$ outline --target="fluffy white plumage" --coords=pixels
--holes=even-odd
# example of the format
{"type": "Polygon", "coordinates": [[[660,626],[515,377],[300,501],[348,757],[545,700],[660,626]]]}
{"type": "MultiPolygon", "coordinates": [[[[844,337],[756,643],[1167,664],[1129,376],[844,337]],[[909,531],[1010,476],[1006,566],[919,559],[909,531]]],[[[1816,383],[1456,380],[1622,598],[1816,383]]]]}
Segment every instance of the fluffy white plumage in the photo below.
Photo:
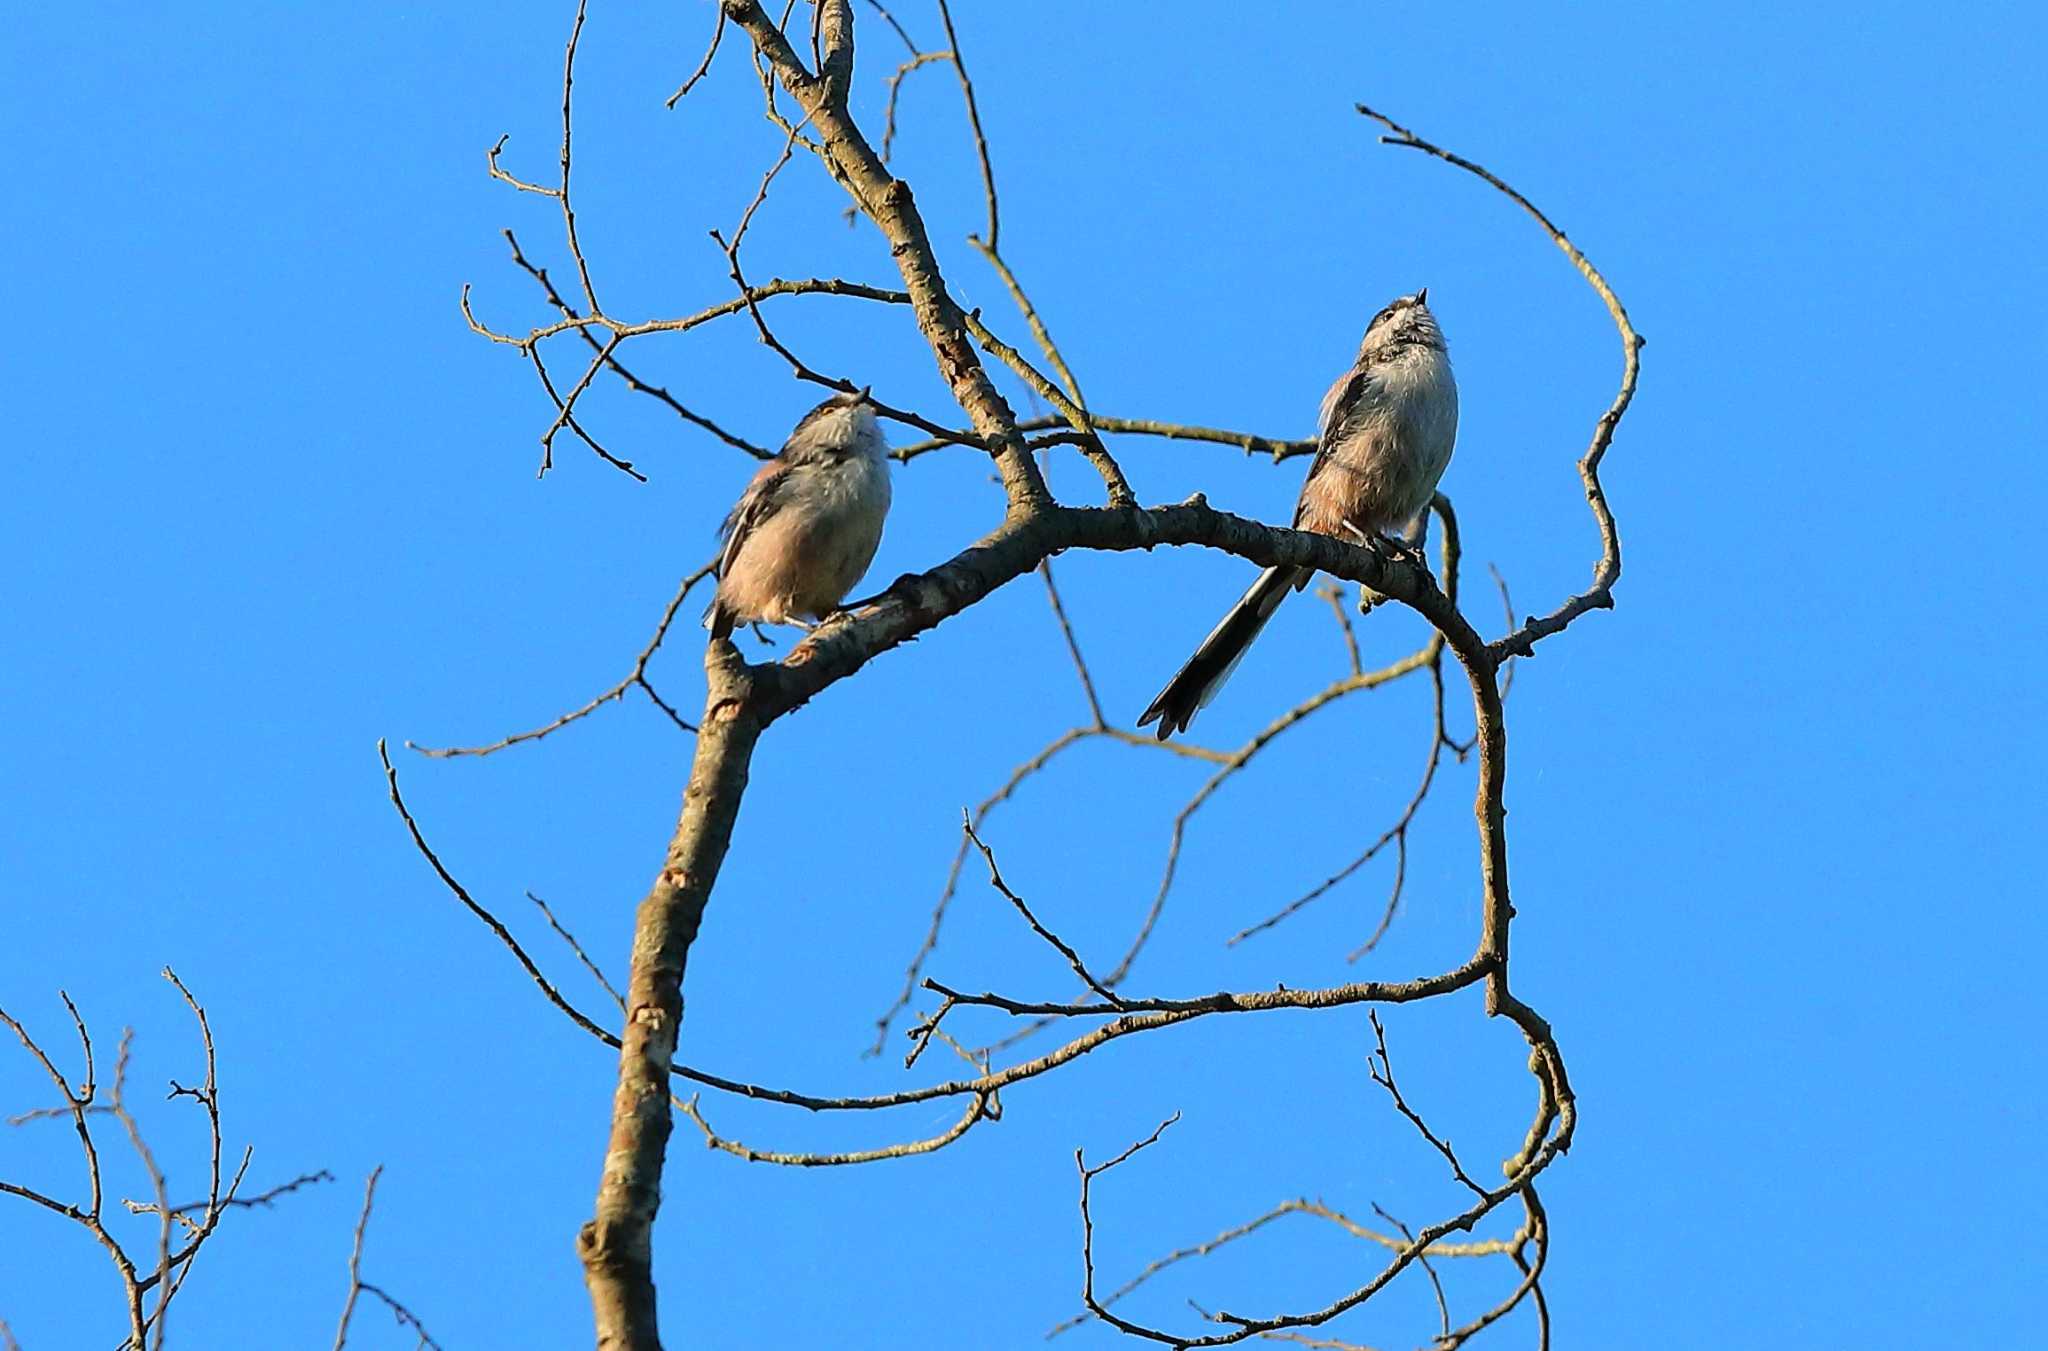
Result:
{"type": "MultiPolygon", "coordinates": [[[[1295,528],[1356,540],[1402,531],[1427,507],[1453,452],[1458,418],[1457,392],[1443,335],[1426,304],[1426,289],[1388,304],[1369,324],[1353,366],[1336,380],[1323,398],[1319,413],[1319,449],[1301,490],[1293,520],[1295,528]]],[[[1211,632],[1138,720],[1141,727],[1158,719],[1160,740],[1185,727],[1218,691],[1286,595],[1305,586],[1312,573],[1304,568],[1267,568],[1211,632]]]]}
{"type": "Polygon", "coordinates": [[[778,455],[762,466],[725,521],[725,543],[718,565],[719,583],[704,623],[718,637],[737,625],[757,622],[788,623],[821,618],[835,609],[863,576],[876,553],[891,500],[886,441],[865,392],[827,399],[801,419],[778,455]]]}

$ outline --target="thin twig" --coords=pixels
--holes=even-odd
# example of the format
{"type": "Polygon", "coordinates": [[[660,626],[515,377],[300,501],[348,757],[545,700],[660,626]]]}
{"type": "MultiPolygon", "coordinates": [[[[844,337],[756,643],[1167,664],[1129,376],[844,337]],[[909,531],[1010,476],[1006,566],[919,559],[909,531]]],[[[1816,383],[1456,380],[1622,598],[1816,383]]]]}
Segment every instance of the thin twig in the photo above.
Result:
{"type": "Polygon", "coordinates": [[[386,778],[388,795],[399,814],[416,848],[445,886],[468,910],[484,923],[512,954],[547,999],[577,1025],[617,1049],[617,1037],[603,1028],[563,997],[505,926],[494,914],[474,900],[465,887],[452,875],[429,845],[402,797],[395,768],[389,758],[384,740],[380,738],[376,746],[386,778]]]}
{"type": "MultiPolygon", "coordinates": [[[[1439,1315],[1441,1338],[1448,1338],[1450,1334],[1450,1319],[1449,1308],[1441,1282],[1426,1250],[1418,1253],[1417,1262],[1425,1273],[1432,1287],[1439,1315]]],[[[1375,1213],[1398,1230],[1406,1242],[1412,1245],[1416,1241],[1413,1232],[1408,1226],[1375,1202],[1371,1204],[1375,1213]]]]}
{"type": "MultiPolygon", "coordinates": [[[[1234,446],[1248,455],[1266,455],[1276,462],[1314,453],[1319,443],[1316,439],[1288,440],[1191,424],[1182,424],[1153,419],[1140,419],[1104,416],[1091,410],[1088,415],[1089,424],[1098,432],[1122,435],[1141,435],[1173,440],[1188,440],[1234,446]]],[[[891,451],[892,457],[905,462],[932,451],[963,443],[960,437],[912,442],[891,451]]],[[[1046,416],[1019,421],[1018,428],[1027,432],[1071,426],[1065,416],[1046,416]]]]}
{"type": "Polygon", "coordinates": [[[695,732],[696,726],[684,720],[655,693],[646,676],[647,665],[661,645],[682,603],[695,585],[715,571],[715,563],[708,563],[686,577],[665,609],[652,638],[639,654],[629,675],[579,708],[561,715],[543,726],[507,736],[485,746],[427,747],[408,740],[405,744],[409,749],[431,758],[482,757],[518,744],[542,739],[557,730],[583,718],[609,702],[621,699],[636,684],[685,732],[695,732]]]}
{"type": "MultiPolygon", "coordinates": [[[[742,305],[752,318],[761,341],[789,363],[798,378],[843,393],[858,393],[864,388],[845,378],[826,375],[809,366],[780,340],[768,326],[756,302],[769,287],[753,288],[746,282],[738,258],[737,243],[729,243],[718,229],[707,232],[728,258],[728,274],[738,290],[742,305]]],[[[931,437],[959,442],[960,435],[911,411],[895,407],[875,398],[870,392],[868,399],[878,415],[924,430],[931,437]]]]}
{"type": "Polygon", "coordinates": [[[1364,851],[1318,885],[1261,920],[1235,933],[1226,943],[1231,947],[1279,925],[1343,882],[1376,857],[1391,842],[1396,848],[1396,872],[1379,925],[1363,944],[1347,956],[1353,962],[1372,950],[1388,931],[1405,886],[1408,834],[1422,805],[1430,793],[1447,741],[1443,731],[1444,694],[1439,653],[1431,659],[1434,714],[1429,747],[1420,781],[1397,820],[1380,834],[1364,851]]]}
{"type": "MultiPolygon", "coordinates": [[[[1228,1244],[1252,1235],[1285,1216],[1297,1214],[1325,1220],[1359,1238],[1398,1252],[1404,1240],[1362,1225],[1321,1202],[1299,1197],[1279,1204],[1248,1221],[1221,1231],[1210,1239],[1177,1250],[1148,1264],[1118,1289],[1100,1300],[1104,1306],[1113,1305],[1167,1268],[1184,1261],[1204,1257],[1228,1244]]],[[[1464,1242],[1438,1241],[1428,1249],[1430,1257],[1460,1258],[1511,1255],[1519,1239],[1495,1239],[1464,1242]]],[[[1048,1340],[1087,1322],[1090,1315],[1083,1312],[1053,1327],[1045,1334],[1048,1340]]]]}
{"type": "Polygon", "coordinates": [[[373,1204],[375,1187],[383,1169],[380,1163],[369,1172],[364,1191],[364,1197],[347,1264],[349,1282],[333,1345],[336,1351],[340,1351],[345,1345],[355,1305],[362,1286],[360,1278],[360,1262],[368,1224],[373,1204]]]}
{"type": "Polygon", "coordinates": [[[1476,163],[1425,140],[1387,116],[1361,103],[1356,111],[1388,128],[1392,135],[1380,137],[1382,143],[1417,150],[1471,173],[1510,199],[1537,222],[1601,298],[1616,328],[1624,348],[1624,367],[1616,396],[1598,419],[1588,449],[1579,461],[1579,471],[1600,536],[1601,550],[1592,585],[1568,599],[1550,615],[1532,618],[1488,646],[1496,661],[1508,655],[1530,655],[1536,642],[1563,630],[1580,615],[1591,609],[1612,607],[1612,591],[1621,574],[1621,555],[1617,528],[1599,478],[1599,468],[1621,420],[1632,401],[1640,372],[1639,353],[1646,340],[1635,330],[1623,304],[1603,275],[1553,222],[1525,196],[1491,172],[1476,163]]]}
{"type": "Polygon", "coordinates": [[[1097,1301],[1094,1292],[1095,1277],[1093,1243],[1094,1228],[1091,1207],[1092,1184],[1096,1177],[1117,1167],[1142,1150],[1157,1142],[1165,1130],[1181,1118],[1177,1110],[1148,1135],[1106,1162],[1091,1168],[1086,1164],[1082,1149],[1075,1150],[1075,1160],[1080,1179],[1079,1208],[1083,1226],[1083,1260],[1084,1264],[1083,1301],[1091,1313],[1121,1330],[1130,1331],[1134,1329],[1108,1310],[1106,1305],[1097,1301]]]}
{"type": "Polygon", "coordinates": [[[1047,590],[1049,602],[1076,670],[1096,729],[1107,729],[1107,723],[1088,667],[1065,609],[1048,559],[1040,563],[1038,570],[1047,590]]]}
{"type": "MultiPolygon", "coordinates": [[[[593,351],[601,354],[607,367],[633,391],[656,399],[687,422],[758,459],[767,459],[774,453],[732,433],[710,419],[683,405],[667,388],[646,382],[622,364],[616,356],[616,343],[609,350],[591,331],[591,326],[578,323],[574,330],[593,351]]],[[[513,262],[540,285],[549,304],[571,321],[578,320],[583,316],[558,291],[546,269],[531,262],[524,254],[513,231],[506,229],[501,232],[511,247],[513,262]]]]}
{"type": "Polygon", "coordinates": [[[970,814],[962,809],[962,827],[968,838],[981,852],[989,869],[991,885],[1014,906],[1037,935],[1057,950],[1085,985],[1110,1004],[1120,1009],[1124,1006],[1123,1001],[1092,975],[1076,951],[1041,923],[1031,911],[1025,901],[1012,890],[1002,878],[993,850],[977,834],[970,814]]]}
{"type": "Polygon", "coordinates": [[[972,81],[962,59],[948,0],[938,0],[938,7],[946,33],[948,45],[963,94],[981,173],[986,203],[988,223],[986,239],[990,251],[997,249],[999,237],[999,216],[995,180],[972,81]]]}
{"type": "Polygon", "coordinates": [[[595,293],[588,264],[580,244],[575,214],[571,199],[572,136],[572,94],[575,60],[586,13],[587,0],[580,0],[565,51],[561,111],[562,139],[560,151],[560,189],[558,194],[569,249],[574,260],[589,310],[595,315],[603,312],[595,293]]]}
{"type": "Polygon", "coordinates": [[[856,1165],[932,1153],[956,1141],[981,1120],[992,1119],[987,1096],[977,1095],[971,1099],[961,1118],[945,1131],[933,1137],[865,1150],[831,1153],[792,1153],[758,1150],[718,1135],[703,1117],[694,1097],[680,1103],[681,1110],[701,1129],[707,1147],[733,1154],[748,1161],[794,1167],[827,1167],[856,1165]]]}
{"type": "Polygon", "coordinates": [[[1333,581],[1317,588],[1316,594],[1331,605],[1344,644],[1351,672],[1355,676],[1363,674],[1361,653],[1348,611],[1341,586],[1333,581]]]}
{"type": "Polygon", "coordinates": [[[1383,1026],[1376,1011],[1368,1009],[1368,1018],[1375,1034],[1376,1046],[1368,1060],[1368,1071],[1373,1080],[1387,1091],[1398,1111],[1450,1165],[1455,1179],[1483,1200],[1493,1195],[1469,1176],[1449,1142],[1436,1135],[1417,1112],[1409,1105],[1396,1084],[1388,1053],[1383,1026]]]}
{"type": "Polygon", "coordinates": [[[892,12],[877,0],[866,0],[867,4],[885,20],[912,54],[916,54],[919,49],[904,27],[897,19],[892,12]]]}
{"type": "MultiPolygon", "coordinates": [[[[978,830],[994,809],[1012,797],[1026,781],[1048,767],[1063,752],[1079,742],[1101,737],[1144,751],[1160,751],[1177,757],[1221,764],[1230,758],[1223,753],[1185,741],[1161,741],[1113,726],[1076,727],[1062,733],[1013,770],[1004,783],[976,806],[971,819],[978,830]]],[[[881,1054],[897,1015],[907,1007],[915,993],[927,962],[935,949],[972,843],[963,835],[950,866],[939,898],[935,904],[924,937],[907,965],[901,989],[888,1008],[875,1020],[876,1039],[863,1054],[869,1057],[881,1054]]]]}
{"type": "MultiPolygon", "coordinates": [[[[223,1198],[217,1204],[222,1208],[274,1208],[275,1202],[282,1197],[319,1183],[336,1181],[330,1170],[321,1169],[300,1175],[260,1193],[245,1197],[223,1198]]],[[[199,1201],[171,1207],[171,1213],[175,1216],[187,1215],[217,1203],[206,1201],[199,1201]]],[[[154,1206],[130,1206],[138,1213],[153,1213],[154,1206]]]]}
{"type": "Polygon", "coordinates": [[[418,1336],[418,1347],[441,1351],[440,1344],[431,1336],[423,1323],[411,1309],[380,1286],[361,1279],[361,1261],[367,1228],[372,1211],[375,1189],[383,1169],[381,1163],[371,1171],[366,1181],[363,1204],[355,1230],[348,1262],[349,1285],[333,1346],[336,1351],[342,1351],[346,1343],[353,1312],[359,1295],[368,1294],[382,1302],[393,1315],[398,1327],[412,1329],[418,1336]]]}
{"type": "Polygon", "coordinates": [[[718,50],[726,27],[726,17],[723,6],[719,5],[713,35],[709,45],[697,68],[665,102],[664,107],[672,110],[708,73],[718,50]]]}
{"type": "MultiPolygon", "coordinates": [[[[906,77],[924,66],[951,59],[950,51],[916,51],[903,61],[886,81],[887,94],[885,102],[884,128],[880,151],[882,160],[886,163],[891,159],[898,125],[897,116],[902,84],[906,77]]],[[[857,205],[846,208],[849,224],[857,219],[859,211],[857,205]]]]}
{"type": "MultiPolygon", "coordinates": [[[[1507,628],[1513,629],[1517,620],[1507,581],[1496,566],[1490,560],[1487,566],[1499,592],[1507,628]]],[[[1505,658],[1501,663],[1502,673],[1501,697],[1504,703],[1511,692],[1518,658],[1511,655],[1505,658]]]]}
{"type": "Polygon", "coordinates": [[[529,890],[524,893],[540,910],[553,930],[561,937],[581,963],[624,1013],[626,1005],[624,997],[620,994],[570,931],[561,924],[545,901],[529,890]]]}

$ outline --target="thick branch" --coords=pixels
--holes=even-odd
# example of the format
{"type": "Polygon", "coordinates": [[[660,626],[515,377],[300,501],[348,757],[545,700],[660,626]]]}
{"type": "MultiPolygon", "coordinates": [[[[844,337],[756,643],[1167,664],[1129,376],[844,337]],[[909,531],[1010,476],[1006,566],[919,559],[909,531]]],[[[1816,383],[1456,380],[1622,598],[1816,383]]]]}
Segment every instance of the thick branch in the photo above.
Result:
{"type": "Polygon", "coordinates": [[[1484,642],[1424,571],[1410,562],[1326,536],[1268,525],[1213,509],[1199,493],[1181,504],[1141,509],[1052,507],[1024,519],[1012,518],[982,540],[932,570],[899,579],[876,606],[824,629],[797,647],[782,666],[763,670],[766,722],[789,712],[877,655],[915,637],[983,599],[1000,586],[1035,569],[1044,558],[1070,548],[1118,551],[1169,545],[1201,545],[1220,549],[1262,565],[1307,566],[1365,586],[1414,608],[1480,669],[1491,670],[1484,642]]]}
{"type": "MultiPolygon", "coordinates": [[[[848,113],[845,100],[846,81],[830,61],[825,78],[812,76],[757,0],[723,0],[726,14],[748,34],[818,133],[829,167],[889,242],[910,296],[918,326],[929,343],[951,391],[994,457],[1014,514],[1049,504],[1050,496],[1016,425],[1016,418],[979,361],[961,309],[947,291],[937,259],[908,184],[893,177],[848,113]]],[[[847,0],[821,0],[823,31],[840,34],[838,47],[828,42],[827,52],[851,71],[851,10],[847,0]]]]}
{"type": "Polygon", "coordinates": [[[748,670],[728,643],[714,643],[707,651],[708,695],[679,823],[660,874],[638,910],[611,1132],[593,1219],[579,1233],[578,1248],[592,1299],[600,1351],[659,1351],[651,1243],[665,1149],[672,1129],[668,1085],[682,1013],[681,984],[687,957],[731,837],[748,777],[751,755],[762,725],[752,713],[748,670]]]}

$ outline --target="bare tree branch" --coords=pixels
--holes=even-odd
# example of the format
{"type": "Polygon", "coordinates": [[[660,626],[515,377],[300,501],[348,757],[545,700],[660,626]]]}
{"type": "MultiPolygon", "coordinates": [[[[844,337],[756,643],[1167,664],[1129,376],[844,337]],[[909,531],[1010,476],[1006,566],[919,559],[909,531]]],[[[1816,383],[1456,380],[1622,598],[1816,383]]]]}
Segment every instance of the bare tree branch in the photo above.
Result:
{"type": "Polygon", "coordinates": [[[1058,952],[1087,987],[1113,1007],[1122,1008],[1124,1003],[1090,972],[1076,951],[1048,929],[1033,915],[1025,901],[1008,887],[1002,877],[993,851],[975,832],[971,817],[963,811],[962,825],[967,837],[982,853],[989,869],[991,885],[1013,904],[1035,933],[1058,952]]]}
{"type": "Polygon", "coordinates": [[[366,1180],[363,1203],[355,1230],[347,1266],[349,1284],[333,1345],[334,1351],[342,1351],[346,1344],[355,1307],[359,1296],[366,1293],[383,1303],[391,1313],[400,1328],[409,1328],[417,1334],[419,1348],[443,1351],[411,1309],[380,1286],[361,1279],[361,1261],[377,1183],[383,1170],[381,1163],[371,1171],[366,1180]]]}
{"type": "Polygon", "coordinates": [[[1612,607],[1612,591],[1622,572],[1618,532],[1597,472],[1621,420],[1632,401],[1639,377],[1639,353],[1646,340],[1635,330],[1622,303],[1602,274],[1544,213],[1519,192],[1480,165],[1418,137],[1414,132],[1361,103],[1356,111],[1387,127],[1392,134],[1380,137],[1381,143],[1417,149],[1477,176],[1526,211],[1577,268],[1607,308],[1624,346],[1624,367],[1617,395],[1596,423],[1591,442],[1578,468],[1599,530],[1602,551],[1591,587],[1572,597],[1550,615],[1530,618],[1521,628],[1495,641],[1490,649],[1496,661],[1510,655],[1531,656],[1535,642],[1562,630],[1586,610],[1612,607]]]}
{"type": "Polygon", "coordinates": [[[726,29],[726,17],[722,7],[718,12],[711,41],[697,68],[665,102],[665,108],[673,109],[708,73],[719,48],[726,29]]]}
{"type": "MultiPolygon", "coordinates": [[[[1186,1260],[1203,1257],[1235,1241],[1248,1237],[1287,1215],[1296,1214],[1322,1219],[1354,1236],[1397,1252],[1405,1245],[1402,1238],[1368,1228],[1320,1202],[1299,1198],[1280,1203],[1249,1221],[1224,1230],[1204,1242],[1179,1249],[1148,1264],[1116,1290],[1100,1299],[1104,1307],[1115,1303],[1168,1268],[1186,1260]]],[[[1439,1241],[1428,1248],[1427,1255],[1434,1258],[1458,1258],[1512,1255],[1519,1239],[1497,1239],[1466,1242],[1439,1241]]],[[[1086,1312],[1050,1328],[1046,1335],[1048,1340],[1087,1322],[1092,1315],[1086,1312]]],[[[1404,1241],[1413,1242],[1411,1234],[1404,1241]]]]}
{"type": "MultiPolygon", "coordinates": [[[[1316,444],[1092,411],[1040,313],[999,251],[1000,202],[980,105],[947,0],[938,0],[948,47],[926,53],[878,0],[868,0],[911,54],[888,79],[884,137],[878,154],[848,108],[855,53],[852,0],[816,0],[808,14],[808,62],[792,43],[794,2],[775,20],[757,0],[723,0],[711,44],[678,100],[709,70],[728,22],[747,36],[780,149],[729,239],[716,233],[737,298],[681,319],[626,324],[600,307],[571,206],[570,106],[582,5],[564,55],[561,184],[553,189],[515,179],[489,155],[491,172],[518,189],[557,197],[585,303],[572,304],[514,247],[515,262],[538,282],[557,319],[520,337],[486,328],[463,303],[472,328],[529,359],[556,409],[545,445],[565,426],[611,460],[575,416],[579,399],[604,370],[750,454],[764,449],[713,426],[618,363],[620,345],[659,332],[678,333],[740,312],[800,379],[850,392],[853,381],[812,368],[768,323],[762,302],[780,294],[832,294],[905,305],[969,427],[957,430],[908,408],[883,412],[928,436],[895,452],[905,462],[943,445],[973,445],[991,456],[1005,489],[1005,515],[972,544],[832,618],[776,662],[752,665],[723,640],[706,651],[707,691],[688,787],[664,865],[638,911],[622,1031],[616,1038],[563,999],[500,922],[467,894],[428,849],[384,760],[391,797],[419,849],[451,892],[489,926],[555,1006],[621,1054],[611,1130],[593,1216],[578,1239],[602,1348],[657,1348],[651,1236],[674,1109],[692,1117],[709,1146],[751,1161],[820,1167],[904,1157],[944,1147],[999,1111],[998,1094],[1119,1040],[1215,1014],[1409,1002],[1482,986],[1487,1014],[1509,1018],[1525,1034],[1537,1110],[1496,1189],[1478,1183],[1396,1087],[1377,1016],[1371,1075],[1467,1190],[1471,1204],[1433,1224],[1383,1235],[1301,1201],[1294,1208],[1370,1235],[1388,1255],[1377,1275],[1318,1309],[1256,1317],[1204,1312],[1212,1330],[1195,1336],[1146,1327],[1108,1311],[1119,1296],[1164,1266],[1254,1231],[1272,1215],[1160,1260],[1107,1301],[1094,1297],[1092,1181],[1158,1139],[1166,1124],[1106,1164],[1082,1170],[1084,1300],[1091,1313],[1132,1336],[1188,1348],[1267,1338],[1337,1345],[1307,1334],[1365,1302],[1414,1264],[1437,1290],[1439,1344],[1455,1345],[1530,1298],[1548,1339],[1540,1282],[1548,1236],[1533,1182],[1571,1144],[1577,1104],[1548,1023],[1509,989],[1510,894],[1505,831],[1506,736],[1502,705],[1512,661],[1589,609],[1610,606],[1621,556],[1597,470],[1635,388],[1639,339],[1602,276],[1528,200],[1490,173],[1362,106],[1405,145],[1475,174],[1529,212],[1600,293],[1625,341],[1624,380],[1579,464],[1603,543],[1593,586],[1518,628],[1502,585],[1510,632],[1489,644],[1459,609],[1457,518],[1442,497],[1442,579],[1431,575],[1418,550],[1382,549],[1253,522],[1212,509],[1202,497],[1142,510],[1104,435],[1207,441],[1285,460],[1316,444]],[[734,828],[759,738],[824,690],[1030,572],[1038,571],[1083,689],[1087,721],[1055,737],[972,812],[924,943],[908,966],[903,995],[877,1024],[882,1036],[917,987],[941,1000],[911,1028],[910,1065],[936,1040],[974,1061],[970,1077],[891,1092],[836,1098],[732,1081],[675,1063],[685,965],[734,828]],[[1176,816],[1160,884],[1123,957],[1100,976],[1010,888],[980,830],[990,811],[1084,739],[1153,744],[1108,723],[1048,562],[1065,549],[1150,550],[1162,545],[1215,548],[1260,565],[1312,569],[1418,613],[1434,633],[1416,653],[1369,671],[1338,592],[1330,592],[1348,667],[1231,752],[1175,743],[1164,748],[1216,767],[1176,816]],[[1407,875],[1408,834],[1448,752],[1474,759],[1482,918],[1474,953],[1450,970],[1412,980],[1168,997],[1129,993],[1126,980],[1161,919],[1191,817],[1268,745],[1338,700],[1421,671],[1432,681],[1431,741],[1418,784],[1398,817],[1322,885],[1238,934],[1239,940],[1284,920],[1391,848],[1394,882],[1370,949],[1395,916],[1407,875]],[[986,206],[986,231],[970,238],[1002,280],[1052,373],[1050,377],[951,294],[909,185],[888,170],[902,81],[913,69],[946,60],[959,80],[986,206]],[[885,242],[903,282],[900,293],[835,279],[749,285],[740,259],[747,228],[800,145],[813,155],[885,242]],[[1087,993],[1065,1001],[961,990],[923,974],[970,846],[981,849],[993,885],[1071,968],[1087,993]],[[871,1149],[812,1154],[769,1152],[716,1134],[693,1099],[672,1103],[671,1078],[814,1111],[871,1111],[960,1097],[963,1115],[940,1134],[871,1149]],[[1499,1305],[1456,1329],[1434,1258],[1506,1253],[1523,1279],[1499,1305]],[[1106,484],[1108,507],[1091,510],[1056,501],[1032,451],[1074,444],[1106,484]],[[988,1052],[969,1054],[943,1024],[995,1015],[1032,1021],[988,1052]],[[1019,421],[976,351],[991,353],[1058,416],[1019,421]],[[1090,1021],[1052,1051],[999,1067],[992,1054],[1034,1030],[1076,1018],[1090,1021]],[[541,344],[573,330],[590,358],[579,380],[558,395],[541,344]],[[1472,736],[1460,743],[1446,727],[1446,654],[1472,691],[1472,736]],[[1452,1241],[1517,1196],[1528,1218],[1512,1240],[1452,1241]]],[[[679,594],[628,678],[581,709],[470,755],[542,737],[645,682],[646,666],[683,597],[679,594]]],[[[548,921],[609,991],[595,964],[545,907],[548,921]]]]}
{"type": "Polygon", "coordinates": [[[662,644],[679,608],[695,586],[716,571],[714,562],[705,564],[685,578],[664,612],[651,639],[640,653],[627,677],[583,705],[538,728],[510,735],[483,746],[433,748],[406,741],[408,748],[431,758],[483,757],[518,744],[539,740],[595,711],[606,703],[621,700],[629,690],[637,686],[683,731],[695,733],[696,727],[684,720],[655,691],[646,674],[648,664],[662,644]]]}
{"type": "Polygon", "coordinates": [[[59,992],[79,1039],[84,1076],[76,1090],[23,1025],[2,1009],[0,1016],[56,1088],[63,1106],[20,1114],[12,1119],[16,1125],[59,1116],[71,1121],[86,1169],[87,1199],[82,1203],[63,1201],[23,1185],[0,1180],[0,1193],[23,1198],[83,1228],[109,1256],[121,1283],[127,1334],[122,1351],[164,1346],[170,1307],[226,1210],[239,1204],[262,1204],[299,1186],[299,1181],[274,1189],[258,1202],[242,1202],[237,1194],[251,1155],[246,1148],[232,1176],[224,1176],[214,1044],[205,1010],[168,966],[162,972],[194,1014],[204,1054],[205,1074],[198,1086],[188,1088],[172,1080],[168,1099],[191,1099],[203,1109],[209,1131],[207,1199],[176,1207],[169,1205],[166,1177],[128,1101],[126,1086],[134,1033],[125,1029],[119,1043],[112,1081],[102,1101],[92,1040],[84,1019],[68,996],[59,992]],[[123,1201],[130,1214],[155,1216],[154,1260],[146,1266],[133,1257],[103,1221],[103,1160],[91,1128],[93,1116],[111,1117],[122,1131],[150,1186],[153,1202],[123,1201]]]}

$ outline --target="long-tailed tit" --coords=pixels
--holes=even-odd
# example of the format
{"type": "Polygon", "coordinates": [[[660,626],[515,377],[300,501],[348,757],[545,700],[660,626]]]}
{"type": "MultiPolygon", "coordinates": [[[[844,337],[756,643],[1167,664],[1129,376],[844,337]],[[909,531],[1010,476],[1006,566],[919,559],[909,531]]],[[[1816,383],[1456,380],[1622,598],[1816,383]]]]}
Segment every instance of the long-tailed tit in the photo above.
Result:
{"type": "Polygon", "coordinates": [[[835,610],[869,567],[876,552],[892,497],[884,439],[866,389],[829,398],[801,418],[779,453],[761,467],[723,524],[724,545],[717,564],[718,588],[703,621],[715,637],[726,637],[736,625],[761,622],[802,624],[805,617],[820,619],[835,610]]]}
{"type": "MultiPolygon", "coordinates": [[[[1353,366],[1332,385],[1321,403],[1318,451],[1299,495],[1292,526],[1365,543],[1372,537],[1406,529],[1428,505],[1453,452],[1458,414],[1457,393],[1443,336],[1426,303],[1426,289],[1393,301],[1371,320],[1353,366]]],[[[1160,740],[1187,726],[1220,688],[1286,595],[1307,585],[1312,569],[1274,566],[1264,571],[1143,713],[1140,727],[1157,720],[1160,740]]]]}

